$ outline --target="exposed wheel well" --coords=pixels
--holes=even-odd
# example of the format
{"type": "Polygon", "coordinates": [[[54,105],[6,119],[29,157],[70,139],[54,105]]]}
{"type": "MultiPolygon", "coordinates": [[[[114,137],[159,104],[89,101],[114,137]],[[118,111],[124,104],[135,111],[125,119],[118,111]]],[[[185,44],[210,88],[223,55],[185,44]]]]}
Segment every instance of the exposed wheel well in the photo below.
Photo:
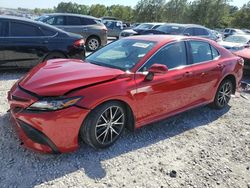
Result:
{"type": "Polygon", "coordinates": [[[63,55],[66,59],[67,57],[67,56],[64,52],[60,51],[53,51],[49,52],[44,58],[43,61],[44,61],[48,60],[49,56],[53,55],[54,54],[58,54],[63,55]]]}
{"type": "Polygon", "coordinates": [[[227,75],[222,81],[226,80],[230,80],[232,82],[233,86],[233,94],[235,94],[236,90],[236,79],[234,75],[227,75]]]}

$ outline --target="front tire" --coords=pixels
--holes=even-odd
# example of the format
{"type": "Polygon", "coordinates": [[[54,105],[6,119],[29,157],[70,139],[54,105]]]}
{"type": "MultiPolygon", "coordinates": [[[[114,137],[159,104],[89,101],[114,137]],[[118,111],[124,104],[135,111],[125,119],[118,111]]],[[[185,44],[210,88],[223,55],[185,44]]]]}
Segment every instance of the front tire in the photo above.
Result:
{"type": "Polygon", "coordinates": [[[222,81],[222,82],[219,87],[217,91],[213,102],[210,106],[216,109],[222,109],[226,106],[227,106],[231,98],[231,94],[233,93],[233,85],[232,81],[227,79],[227,80],[222,81]]]}
{"type": "Polygon", "coordinates": [[[106,148],[114,144],[117,139],[119,138],[123,131],[125,126],[126,118],[126,112],[122,104],[118,102],[114,101],[110,102],[108,102],[101,105],[94,109],[89,115],[82,126],[81,130],[80,131],[81,138],[89,145],[96,149],[101,149],[106,148]]]}

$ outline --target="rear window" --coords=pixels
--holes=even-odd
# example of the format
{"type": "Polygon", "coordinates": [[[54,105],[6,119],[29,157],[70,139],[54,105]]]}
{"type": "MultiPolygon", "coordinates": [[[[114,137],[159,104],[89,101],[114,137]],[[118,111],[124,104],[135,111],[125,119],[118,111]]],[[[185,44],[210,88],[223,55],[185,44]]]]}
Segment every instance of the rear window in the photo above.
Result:
{"type": "Polygon", "coordinates": [[[211,50],[210,44],[206,42],[198,41],[190,41],[189,43],[191,47],[191,52],[193,59],[193,64],[194,64],[202,62],[209,61],[213,59],[213,56],[211,50]]]}
{"type": "Polygon", "coordinates": [[[67,24],[65,25],[82,25],[81,18],[80,17],[72,16],[67,16],[67,24]]]}
{"type": "Polygon", "coordinates": [[[26,37],[39,36],[43,36],[43,35],[41,31],[38,27],[31,25],[28,24],[15,22],[11,22],[10,32],[10,36],[18,37],[20,36],[21,38],[21,36],[25,37],[28,36],[26,37]]]}
{"type": "Polygon", "coordinates": [[[45,36],[53,36],[58,32],[47,28],[41,28],[42,31],[45,36]]]}
{"type": "Polygon", "coordinates": [[[92,25],[96,24],[96,21],[94,19],[86,18],[82,18],[82,25],[92,25]]]}

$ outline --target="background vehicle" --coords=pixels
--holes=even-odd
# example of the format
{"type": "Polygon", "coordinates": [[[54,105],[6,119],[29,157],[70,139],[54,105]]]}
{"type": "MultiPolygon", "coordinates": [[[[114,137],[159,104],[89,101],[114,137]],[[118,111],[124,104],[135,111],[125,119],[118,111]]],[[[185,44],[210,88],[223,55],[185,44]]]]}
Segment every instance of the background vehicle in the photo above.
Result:
{"type": "Polygon", "coordinates": [[[151,29],[155,29],[164,24],[165,23],[142,23],[138,25],[137,26],[132,28],[133,29],[127,29],[122,31],[120,34],[119,38],[121,38],[134,35],[139,35],[145,31],[151,29]]]}
{"type": "Polygon", "coordinates": [[[215,41],[217,40],[217,36],[211,32],[211,30],[205,27],[199,25],[191,24],[183,24],[169,23],[158,27],[158,28],[145,31],[140,34],[160,34],[177,35],[196,36],[204,38],[207,38],[215,41]]]}
{"type": "Polygon", "coordinates": [[[227,49],[232,51],[236,51],[241,50],[247,47],[250,47],[250,35],[232,35],[228,36],[229,37],[222,39],[224,40],[218,43],[227,49]]]}
{"type": "Polygon", "coordinates": [[[250,48],[244,48],[244,49],[232,52],[234,53],[234,54],[244,59],[244,74],[250,74],[250,48]]]}
{"type": "Polygon", "coordinates": [[[246,34],[245,32],[239,29],[229,28],[225,28],[224,33],[224,38],[228,37],[228,36],[237,34],[241,35],[246,34]]]}
{"type": "Polygon", "coordinates": [[[107,28],[108,30],[108,37],[114,37],[118,38],[120,33],[124,28],[125,25],[124,25],[122,21],[116,20],[104,20],[103,22],[107,28]]]}
{"type": "Polygon", "coordinates": [[[29,68],[41,62],[49,59],[60,58],[71,58],[84,59],[85,55],[85,51],[84,42],[81,35],[74,34],[68,33],[56,28],[43,23],[37,22],[27,19],[15,17],[0,16],[0,68],[9,68],[18,67],[29,68]]]}
{"type": "Polygon", "coordinates": [[[159,35],[129,37],[115,41],[88,56],[84,62],[79,60],[60,60],[48,61],[34,68],[29,74],[14,85],[8,95],[11,114],[17,126],[18,132],[26,146],[40,151],[56,153],[74,151],[78,146],[79,135],[87,144],[95,148],[105,148],[111,146],[121,135],[125,127],[133,130],[142,126],[165,118],[201,105],[209,104],[215,108],[220,109],[226,107],[232,94],[236,91],[242,76],[243,60],[219,45],[215,42],[201,38],[159,35]]]}
{"type": "Polygon", "coordinates": [[[85,44],[88,51],[94,51],[96,50],[101,46],[103,46],[107,44],[107,29],[104,24],[101,23],[99,19],[91,16],[87,16],[75,14],[71,14],[53,13],[55,14],[50,14],[44,15],[38,18],[37,21],[39,21],[55,26],[68,32],[70,32],[82,35],[84,40],[87,42],[85,44]]]}

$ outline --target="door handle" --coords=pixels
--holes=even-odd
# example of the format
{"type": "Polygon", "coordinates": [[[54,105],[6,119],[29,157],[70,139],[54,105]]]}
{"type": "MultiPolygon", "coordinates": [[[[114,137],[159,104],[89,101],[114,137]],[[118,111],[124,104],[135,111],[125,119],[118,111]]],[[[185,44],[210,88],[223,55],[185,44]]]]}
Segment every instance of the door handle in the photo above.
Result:
{"type": "Polygon", "coordinates": [[[219,64],[216,66],[220,69],[222,69],[226,66],[225,65],[219,64]]]}
{"type": "Polygon", "coordinates": [[[43,44],[48,44],[50,42],[46,40],[47,41],[43,41],[43,44]]]}
{"type": "Polygon", "coordinates": [[[189,77],[193,75],[193,73],[191,72],[185,72],[184,75],[184,77],[189,77]]]}

